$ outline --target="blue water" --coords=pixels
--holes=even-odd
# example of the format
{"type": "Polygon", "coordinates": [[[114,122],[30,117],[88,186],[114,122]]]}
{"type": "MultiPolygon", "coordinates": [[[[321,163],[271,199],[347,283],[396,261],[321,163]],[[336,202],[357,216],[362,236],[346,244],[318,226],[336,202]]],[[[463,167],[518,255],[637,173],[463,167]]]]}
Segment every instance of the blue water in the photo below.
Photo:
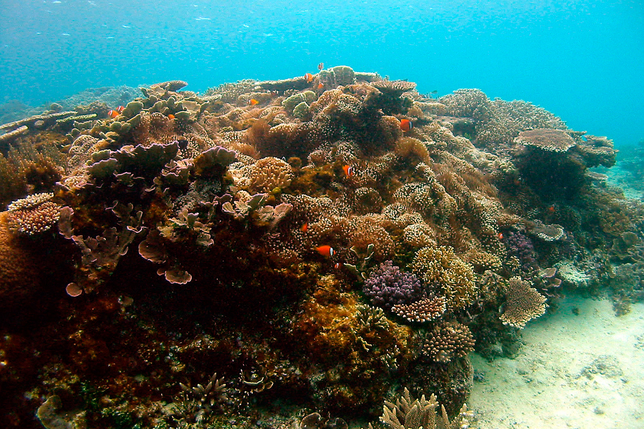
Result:
{"type": "Polygon", "coordinates": [[[521,99],[533,102],[563,118],[571,128],[613,138],[617,145],[635,144],[644,137],[644,4],[630,0],[491,1],[469,0],[444,1],[418,0],[399,2],[390,0],[348,1],[243,1],[48,0],[0,0],[0,103],[15,99],[33,105],[53,101],[88,88],[115,85],[136,85],[172,79],[188,80],[190,90],[201,91],[219,84],[247,78],[280,79],[315,71],[319,61],[329,66],[344,64],[360,71],[375,71],[392,78],[416,81],[420,92],[438,91],[439,96],[464,87],[481,88],[490,98],[521,99]]]}

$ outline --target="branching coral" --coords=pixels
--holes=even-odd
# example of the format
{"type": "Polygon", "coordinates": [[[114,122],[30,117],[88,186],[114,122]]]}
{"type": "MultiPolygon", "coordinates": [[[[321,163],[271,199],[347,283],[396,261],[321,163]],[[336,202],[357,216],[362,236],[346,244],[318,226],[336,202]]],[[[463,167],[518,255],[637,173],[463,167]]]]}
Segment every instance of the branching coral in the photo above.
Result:
{"type": "Polygon", "coordinates": [[[398,304],[406,304],[415,301],[420,298],[421,292],[421,284],[414,274],[401,272],[399,267],[393,265],[391,261],[386,261],[380,265],[380,267],[370,273],[363,286],[363,291],[370,299],[373,304],[388,309],[398,304]]]}
{"type": "Polygon", "coordinates": [[[475,341],[468,327],[457,322],[447,322],[438,325],[429,333],[423,345],[423,349],[422,353],[435,362],[448,363],[455,359],[464,357],[470,352],[474,350],[475,341]]]}
{"type": "Polygon", "coordinates": [[[411,265],[413,272],[420,276],[425,284],[437,289],[441,295],[445,297],[448,309],[453,310],[462,308],[470,304],[476,298],[476,289],[473,270],[471,266],[464,262],[457,256],[452,248],[440,246],[438,247],[425,247],[418,251],[411,265]]]}
{"type": "Polygon", "coordinates": [[[381,421],[394,429],[460,429],[468,426],[468,417],[470,417],[465,406],[461,410],[458,416],[450,422],[444,406],[440,406],[440,416],[437,411],[439,406],[436,396],[432,394],[428,401],[423,394],[420,399],[412,398],[407,388],[405,388],[402,395],[398,397],[395,403],[385,401],[381,421]]]}

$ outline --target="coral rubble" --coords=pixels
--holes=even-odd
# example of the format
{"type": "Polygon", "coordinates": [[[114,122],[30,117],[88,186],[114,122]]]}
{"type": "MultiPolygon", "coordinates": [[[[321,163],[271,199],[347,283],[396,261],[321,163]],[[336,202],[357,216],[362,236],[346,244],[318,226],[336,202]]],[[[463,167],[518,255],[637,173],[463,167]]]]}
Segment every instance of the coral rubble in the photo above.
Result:
{"type": "Polygon", "coordinates": [[[386,403],[382,421],[393,427],[462,427],[473,372],[467,354],[517,344],[518,330],[545,311],[562,289],[612,293],[626,312],[628,302],[642,298],[644,255],[642,249],[643,207],[592,181],[589,168],[613,165],[616,156],[610,140],[569,130],[559,118],[526,102],[491,101],[480,90],[461,90],[437,100],[417,93],[413,82],[388,80],[343,66],[321,71],[317,76],[266,82],[247,80],[214,88],[203,95],[181,90],[187,83],[173,80],[142,88],[142,95],[115,112],[96,105],[49,112],[2,126],[0,141],[0,202],[8,208],[0,216],[0,293],[6,314],[48,315],[39,322],[26,316],[3,328],[0,344],[0,390],[14,398],[0,405],[3,427],[28,427],[35,412],[44,426],[83,424],[89,427],[217,427],[233,417],[243,426],[277,403],[294,410],[293,427],[346,427],[345,419],[378,417],[380,404],[386,403]],[[407,390],[393,403],[388,388],[404,384],[422,399],[413,400],[407,390]]]}

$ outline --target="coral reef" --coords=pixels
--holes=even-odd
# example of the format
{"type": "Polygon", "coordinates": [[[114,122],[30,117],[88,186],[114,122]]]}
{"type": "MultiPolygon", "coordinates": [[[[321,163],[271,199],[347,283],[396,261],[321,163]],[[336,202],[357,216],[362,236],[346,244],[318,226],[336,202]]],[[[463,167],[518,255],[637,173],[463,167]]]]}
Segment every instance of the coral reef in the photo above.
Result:
{"type": "Polygon", "coordinates": [[[491,100],[480,90],[461,90],[437,100],[417,93],[414,82],[390,80],[339,65],[313,75],[267,82],[246,80],[213,88],[203,95],[184,90],[186,81],[168,81],[142,88],[134,100],[124,91],[122,109],[105,105],[101,95],[81,106],[62,104],[2,126],[0,151],[0,224],[0,293],[3,324],[0,330],[0,389],[7,399],[0,406],[0,427],[33,427],[35,412],[44,426],[111,428],[213,427],[250,426],[261,420],[271,427],[347,427],[355,419],[376,419],[393,386],[407,385],[414,395],[433,395],[416,401],[406,389],[401,398],[386,403],[382,423],[397,428],[463,427],[467,416],[461,411],[474,381],[468,354],[475,348],[489,358],[516,353],[520,344],[517,330],[555,304],[560,293],[612,294],[617,312],[627,312],[629,302],[642,300],[644,207],[592,177],[590,167],[609,168],[616,160],[611,140],[567,129],[559,118],[527,102],[491,100]]]}

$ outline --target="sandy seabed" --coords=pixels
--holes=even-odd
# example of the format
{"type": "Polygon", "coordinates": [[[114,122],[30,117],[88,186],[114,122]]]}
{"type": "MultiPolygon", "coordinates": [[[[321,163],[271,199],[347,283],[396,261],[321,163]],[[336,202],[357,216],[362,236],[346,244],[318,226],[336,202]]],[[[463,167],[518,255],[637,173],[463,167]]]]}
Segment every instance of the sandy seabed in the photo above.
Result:
{"type": "Polygon", "coordinates": [[[471,426],[483,429],[559,429],[563,428],[596,429],[636,429],[644,427],[644,304],[635,304],[628,315],[615,317],[610,301],[576,298],[565,298],[555,313],[530,322],[523,331],[524,345],[515,359],[500,358],[490,362],[476,354],[472,354],[472,362],[476,371],[483,374],[484,380],[475,383],[467,406],[477,414],[478,422],[471,426]]]}

